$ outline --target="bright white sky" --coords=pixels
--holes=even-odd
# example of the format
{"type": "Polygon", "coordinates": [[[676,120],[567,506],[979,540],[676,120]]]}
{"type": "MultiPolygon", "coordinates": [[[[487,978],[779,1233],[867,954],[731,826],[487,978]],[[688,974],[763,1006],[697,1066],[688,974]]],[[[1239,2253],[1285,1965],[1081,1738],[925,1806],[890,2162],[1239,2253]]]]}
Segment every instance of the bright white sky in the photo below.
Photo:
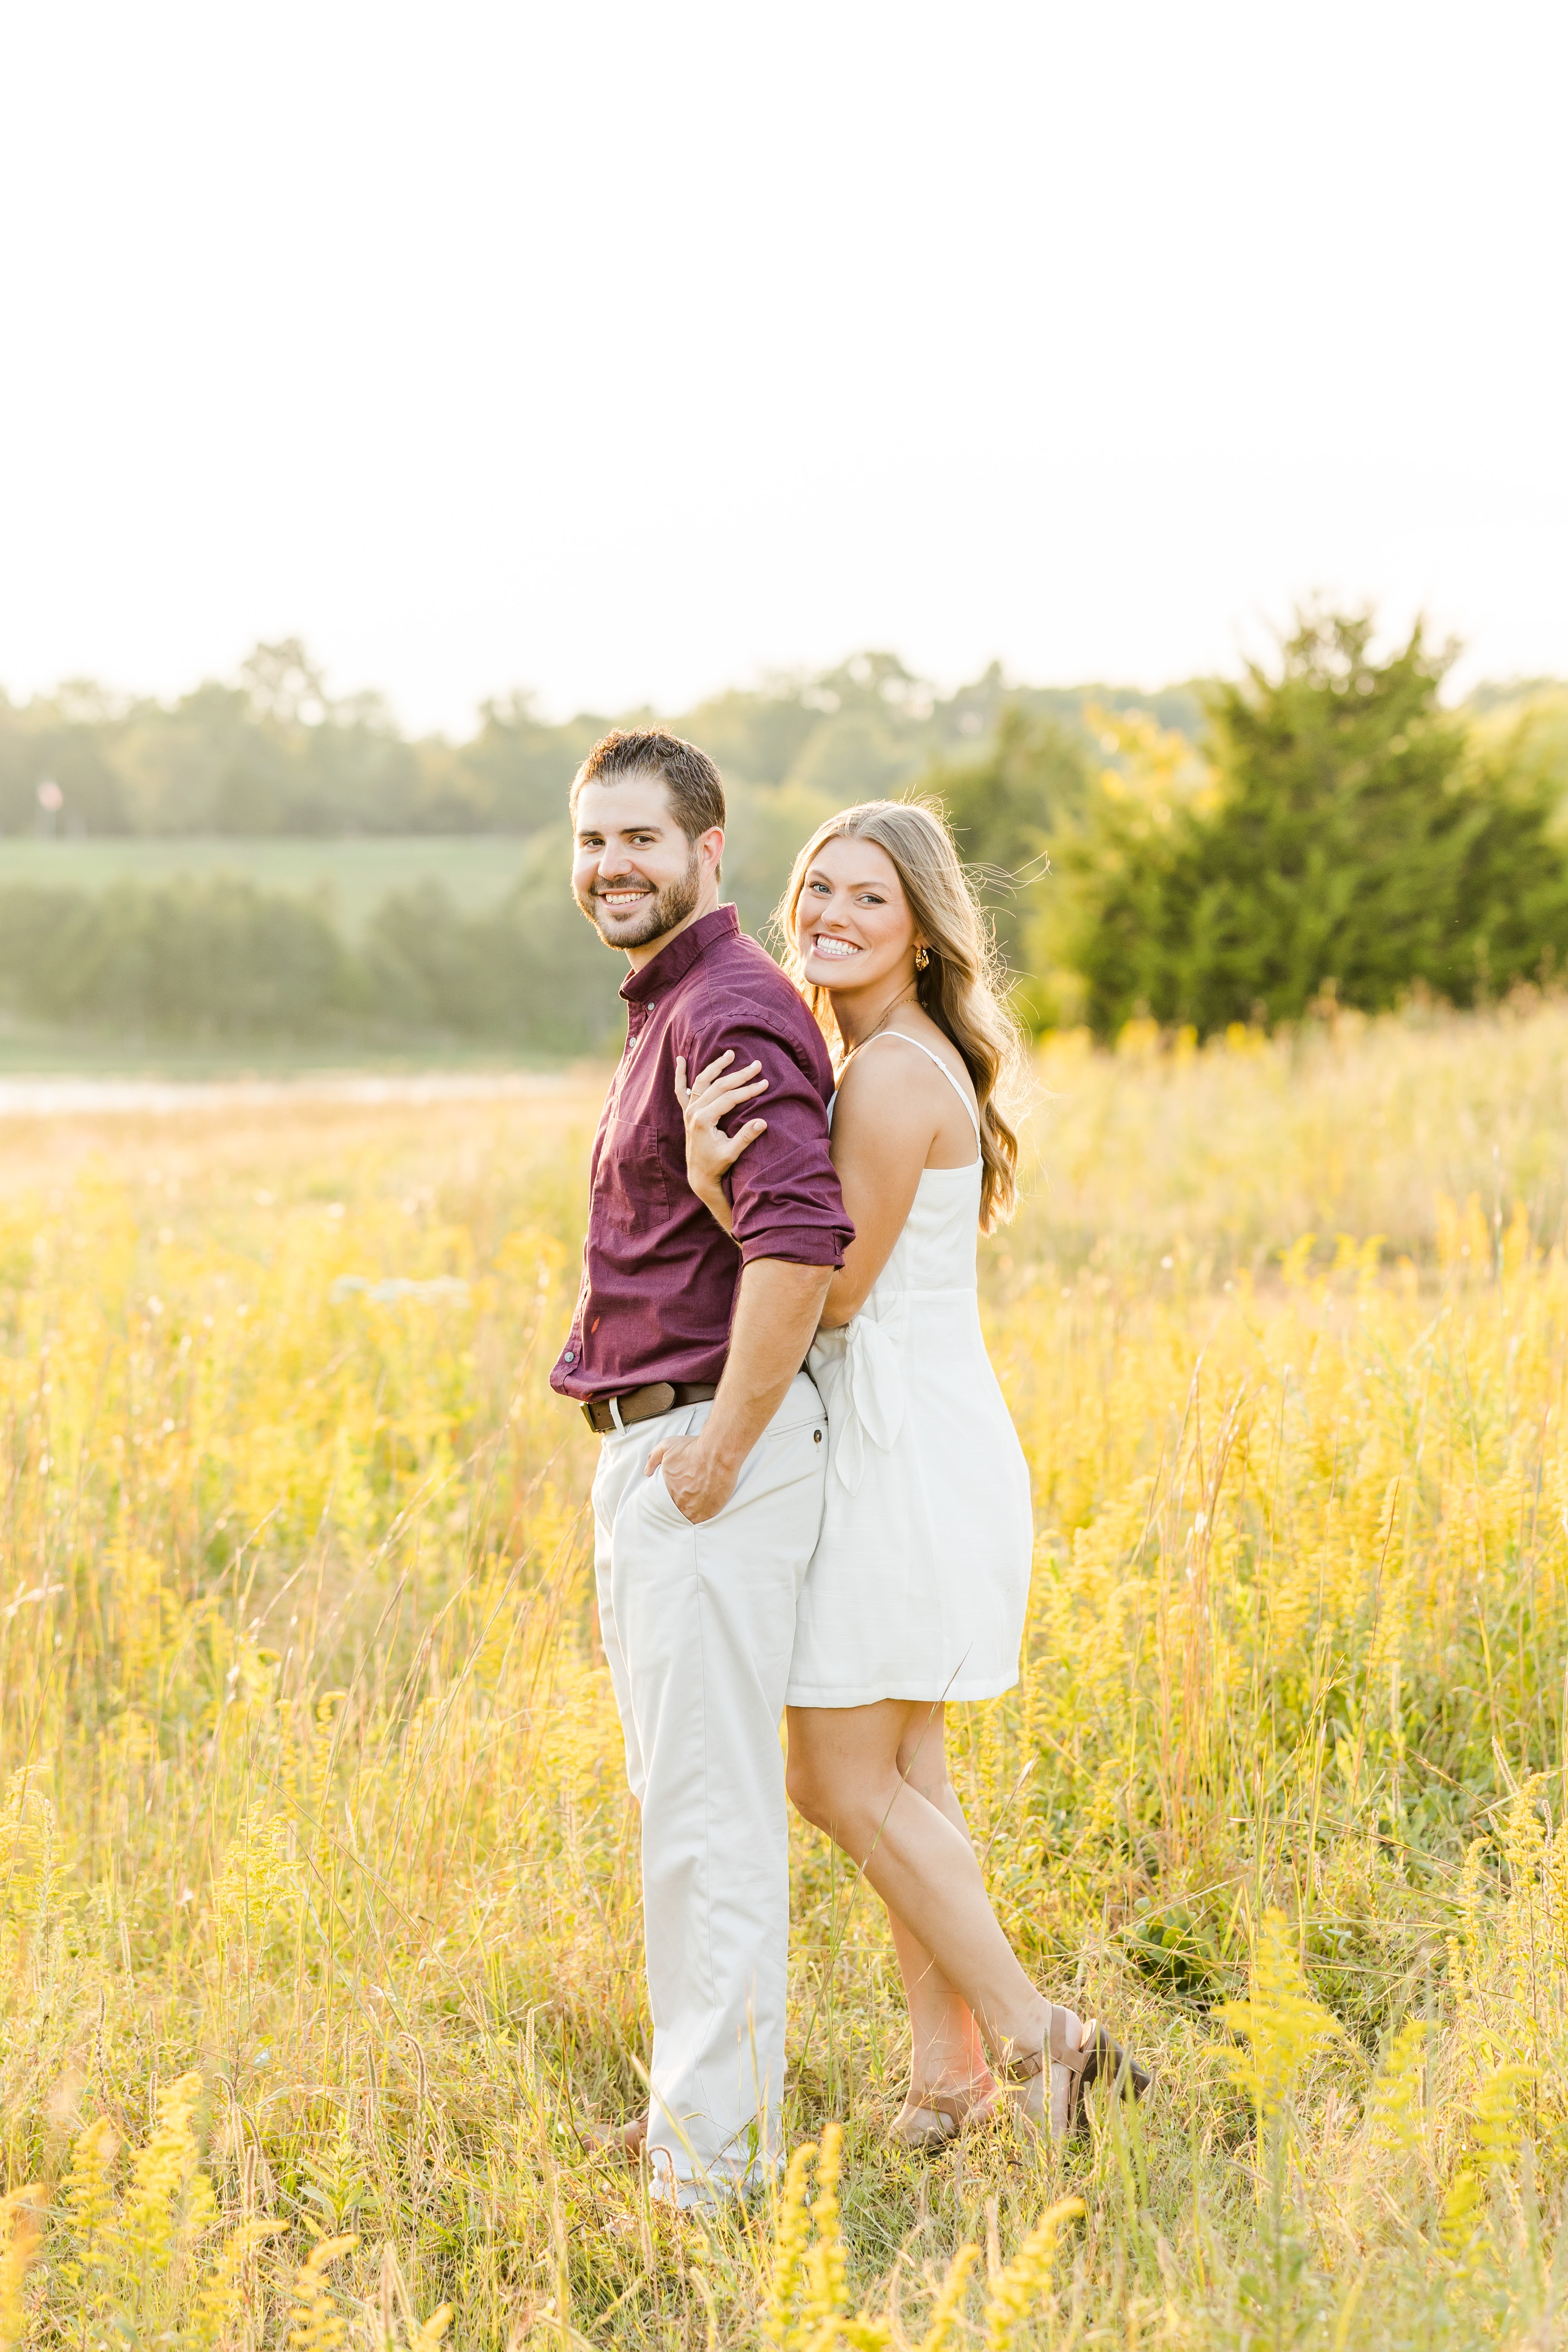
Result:
{"type": "Polygon", "coordinates": [[[1560,0],[50,0],[7,12],[0,171],[0,681],[16,696],[76,673],[167,694],[233,668],[256,636],[302,634],[339,691],[382,686],[407,723],[465,730],[481,695],[531,686],[548,711],[686,703],[713,687],[879,645],[949,683],[995,656],[1030,681],[1159,680],[1227,666],[1314,586],[1378,602],[1391,623],[1421,606],[1471,644],[1465,676],[1568,670],[1568,12],[1560,0]]]}

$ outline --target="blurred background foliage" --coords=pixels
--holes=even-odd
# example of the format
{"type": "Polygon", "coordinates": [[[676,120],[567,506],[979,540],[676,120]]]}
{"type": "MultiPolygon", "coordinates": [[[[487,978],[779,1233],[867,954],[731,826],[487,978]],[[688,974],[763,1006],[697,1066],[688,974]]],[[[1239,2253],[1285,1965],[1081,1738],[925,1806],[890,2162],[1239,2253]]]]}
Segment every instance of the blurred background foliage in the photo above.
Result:
{"type": "MultiPolygon", "coordinates": [[[[725,880],[749,929],[763,930],[798,845],[822,815],[852,800],[919,792],[945,805],[983,887],[1022,1012],[1036,1031],[1084,1024],[1107,1039],[1134,1019],[1197,1031],[1293,1020],[1324,999],[1376,1011],[1420,992],[1464,1005],[1552,979],[1568,961],[1568,684],[1544,679],[1479,688],[1457,709],[1438,698],[1453,653],[1415,635],[1380,658],[1371,614],[1307,611],[1269,665],[1163,689],[1022,688],[998,667],[943,696],[886,652],[723,694],[668,721],[718,758],[731,798],[725,880]]],[[[0,1055],[49,1034],[142,1054],[156,1042],[292,1042],[323,1051],[481,1046],[549,1055],[601,1051],[619,1034],[618,968],[577,914],[566,886],[565,790],[607,714],[548,722],[521,694],[487,705],[469,741],[406,739],[377,696],[333,699],[303,646],[258,646],[232,683],[207,682],[173,704],[121,697],[81,680],[25,704],[0,703],[0,1055]]]]}

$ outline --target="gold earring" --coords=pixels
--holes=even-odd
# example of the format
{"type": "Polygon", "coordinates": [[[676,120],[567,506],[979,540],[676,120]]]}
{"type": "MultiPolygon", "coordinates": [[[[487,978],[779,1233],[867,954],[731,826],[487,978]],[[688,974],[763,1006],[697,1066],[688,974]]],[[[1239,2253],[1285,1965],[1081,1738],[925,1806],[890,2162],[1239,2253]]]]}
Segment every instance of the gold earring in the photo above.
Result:
{"type": "Polygon", "coordinates": [[[914,961],[917,971],[924,971],[928,967],[931,961],[930,950],[923,943],[915,947],[914,953],[914,961]]]}

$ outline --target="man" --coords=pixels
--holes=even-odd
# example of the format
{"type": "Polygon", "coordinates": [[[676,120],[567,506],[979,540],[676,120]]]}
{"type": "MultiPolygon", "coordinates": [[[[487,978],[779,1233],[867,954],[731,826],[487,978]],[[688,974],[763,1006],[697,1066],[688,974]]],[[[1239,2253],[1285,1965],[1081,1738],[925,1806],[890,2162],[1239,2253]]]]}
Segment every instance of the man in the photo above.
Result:
{"type": "Polygon", "coordinates": [[[641,1816],[645,1941],[654,2032],[647,2138],[657,2195],[684,2205],[750,2185],[773,2162],[783,2084],[788,1921],[787,1829],[779,1727],[800,1589],[820,1526],[827,1446],[821,1399],[802,1369],[829,1281],[852,1234],[828,1156],[826,1107],[834,1080],[821,1035],[795,990],[719,898],[725,806],[719,771],[700,750],[668,734],[612,732],[593,749],[572,786],[574,895],[606,944],[626,953],[627,1040],[594,1144],[590,1217],[577,1308],[552,1385],[581,1403],[604,1443],[594,1491],[598,1611],[641,1816]],[[767,1128],[734,1170],[732,1240],[688,1189],[675,1060],[694,1075],[724,1051],[763,1065],[767,1128]]]}

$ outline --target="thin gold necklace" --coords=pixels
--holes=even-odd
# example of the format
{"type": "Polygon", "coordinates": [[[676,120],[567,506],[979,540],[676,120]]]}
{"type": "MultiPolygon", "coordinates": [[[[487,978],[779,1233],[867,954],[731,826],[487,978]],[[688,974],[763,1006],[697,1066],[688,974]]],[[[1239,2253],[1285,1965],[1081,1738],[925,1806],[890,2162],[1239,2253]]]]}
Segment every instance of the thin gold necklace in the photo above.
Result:
{"type": "Polygon", "coordinates": [[[847,1067],[848,1060],[882,1030],[894,1013],[903,1002],[918,993],[918,982],[894,999],[871,1030],[847,1051],[841,1068],[847,1067]]]}

